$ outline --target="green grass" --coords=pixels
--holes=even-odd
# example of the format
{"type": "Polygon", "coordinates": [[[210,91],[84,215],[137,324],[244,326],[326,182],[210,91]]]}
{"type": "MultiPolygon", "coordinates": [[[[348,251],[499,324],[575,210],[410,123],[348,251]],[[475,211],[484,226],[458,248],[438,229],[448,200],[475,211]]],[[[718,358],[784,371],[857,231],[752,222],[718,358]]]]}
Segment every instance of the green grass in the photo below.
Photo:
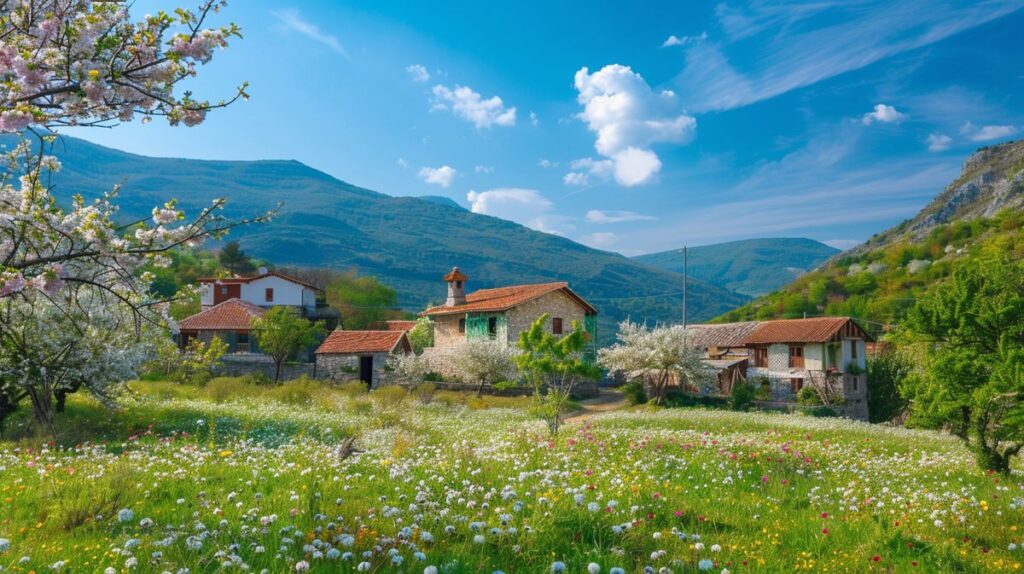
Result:
{"type": "Polygon", "coordinates": [[[548,572],[555,561],[565,562],[569,574],[586,572],[588,563],[640,573],[646,565],[678,573],[698,571],[700,560],[711,560],[713,572],[1000,572],[1020,569],[1024,551],[1008,549],[1022,540],[1024,493],[1020,473],[1007,478],[982,473],[959,442],[940,434],[795,415],[639,407],[570,423],[554,441],[528,413],[523,399],[477,400],[472,396],[438,392],[429,403],[397,391],[367,393],[300,381],[287,391],[223,381],[201,389],[164,383],[132,383],[118,413],[108,413],[84,397],[73,397],[52,442],[29,437],[17,420],[0,446],[0,537],[11,541],[0,562],[9,572],[47,572],[60,560],[65,572],[177,572],[186,567],[192,573],[240,569],[225,562],[245,563],[252,572],[294,572],[303,560],[316,572],[352,572],[365,559],[373,572],[422,572],[431,564],[443,572],[548,572]],[[355,455],[343,456],[346,438],[355,437],[355,455]],[[355,556],[332,558],[331,547],[355,556]],[[131,519],[118,520],[121,509],[131,510],[131,519]],[[222,396],[230,386],[238,398],[222,396]]]}

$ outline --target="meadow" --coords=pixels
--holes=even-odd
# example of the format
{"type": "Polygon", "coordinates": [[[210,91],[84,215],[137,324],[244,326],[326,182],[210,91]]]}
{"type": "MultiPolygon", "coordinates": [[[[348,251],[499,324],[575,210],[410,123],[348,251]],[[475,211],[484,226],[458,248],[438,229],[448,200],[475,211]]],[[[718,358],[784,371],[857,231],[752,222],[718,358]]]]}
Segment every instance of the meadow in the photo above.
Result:
{"type": "Polygon", "coordinates": [[[797,415],[638,407],[571,421],[555,439],[548,436],[544,423],[532,417],[522,399],[477,398],[453,393],[413,393],[394,388],[367,394],[353,387],[327,388],[304,380],[269,389],[220,378],[203,389],[167,383],[132,383],[117,412],[107,411],[84,396],[73,396],[53,439],[38,439],[14,421],[0,442],[0,570],[7,572],[269,572],[507,573],[858,572],[996,572],[1021,570],[1024,485],[1019,471],[1009,477],[979,472],[970,454],[955,439],[939,434],[797,415]]]}

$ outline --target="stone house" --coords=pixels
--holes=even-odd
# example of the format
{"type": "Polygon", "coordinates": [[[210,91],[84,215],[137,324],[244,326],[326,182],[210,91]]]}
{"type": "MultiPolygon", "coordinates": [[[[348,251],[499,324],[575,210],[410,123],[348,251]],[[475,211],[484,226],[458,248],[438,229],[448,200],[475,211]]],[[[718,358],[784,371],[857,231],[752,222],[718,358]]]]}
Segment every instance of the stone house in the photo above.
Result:
{"type": "Polygon", "coordinates": [[[746,360],[745,378],[763,386],[773,402],[794,403],[797,394],[804,386],[811,386],[829,398],[845,414],[853,418],[867,419],[866,345],[873,338],[850,317],[822,317],[813,318],[745,322],[710,325],[696,325],[688,327],[692,345],[704,351],[707,364],[712,367],[734,361],[746,360]]]}
{"type": "Polygon", "coordinates": [[[209,344],[214,337],[219,338],[228,345],[228,353],[260,353],[258,346],[252,334],[252,323],[266,313],[265,309],[237,298],[225,300],[179,322],[178,344],[184,350],[194,338],[209,344]]]}
{"type": "Polygon", "coordinates": [[[386,331],[356,331],[334,330],[316,350],[316,378],[338,381],[360,380],[367,384],[369,388],[376,388],[386,383],[387,376],[385,366],[389,357],[394,354],[412,352],[412,348],[405,331],[400,330],[386,331]]]}
{"type": "Polygon", "coordinates": [[[556,335],[570,333],[576,321],[589,333],[590,344],[586,352],[591,359],[596,359],[597,309],[569,288],[566,282],[518,285],[479,290],[466,294],[466,285],[469,278],[456,267],[442,279],[447,283],[448,293],[445,304],[427,309],[419,315],[432,318],[434,325],[434,347],[425,351],[438,367],[438,372],[445,375],[443,357],[456,351],[459,346],[470,340],[488,339],[515,346],[521,332],[529,329],[534,322],[545,313],[549,315],[545,329],[556,335]]]}

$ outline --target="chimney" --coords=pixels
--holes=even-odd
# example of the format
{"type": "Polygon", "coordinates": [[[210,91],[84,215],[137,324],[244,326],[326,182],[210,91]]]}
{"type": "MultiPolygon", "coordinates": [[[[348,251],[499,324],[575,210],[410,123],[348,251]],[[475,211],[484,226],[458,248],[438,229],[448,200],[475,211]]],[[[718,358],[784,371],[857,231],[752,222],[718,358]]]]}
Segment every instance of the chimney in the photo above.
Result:
{"type": "Polygon", "coordinates": [[[445,306],[451,307],[466,304],[465,288],[465,284],[468,278],[465,274],[460,271],[458,267],[454,267],[451,272],[445,275],[443,279],[448,283],[448,294],[445,306]]]}

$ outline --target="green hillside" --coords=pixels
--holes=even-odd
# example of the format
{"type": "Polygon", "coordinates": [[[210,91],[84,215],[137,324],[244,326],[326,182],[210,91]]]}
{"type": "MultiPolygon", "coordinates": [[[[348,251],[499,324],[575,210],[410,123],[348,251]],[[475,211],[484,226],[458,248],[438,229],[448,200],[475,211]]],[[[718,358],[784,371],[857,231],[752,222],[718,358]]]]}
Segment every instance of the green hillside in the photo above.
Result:
{"type": "MultiPolygon", "coordinates": [[[[249,216],[283,203],[283,208],[271,222],[231,232],[251,255],[282,265],[321,266],[343,269],[357,268],[360,272],[375,275],[398,290],[402,307],[413,312],[444,298],[446,288],[440,277],[456,264],[470,275],[470,289],[520,283],[564,280],[602,311],[601,338],[612,336],[615,323],[629,316],[636,320],[669,321],[681,316],[680,275],[641,264],[620,255],[592,249],[569,240],[430,199],[389,196],[345,183],[296,161],[207,161],[141,157],[69,137],[57,142],[55,152],[65,166],[54,180],[58,197],[65,199],[78,192],[89,197],[122,183],[121,210],[129,217],[147,216],[153,206],[175,196],[182,207],[193,213],[216,197],[228,197],[227,216],[249,216]]],[[[692,279],[689,291],[690,316],[708,319],[746,302],[744,296],[692,279]]]]}
{"type": "Polygon", "coordinates": [[[1024,140],[980,149],[965,162],[963,174],[915,217],[874,237],[866,243],[836,257],[817,270],[802,276],[785,288],[722,315],[718,320],[727,321],[822,315],[848,315],[862,319],[872,331],[881,332],[885,325],[898,323],[920,294],[950,275],[965,262],[986,254],[1005,254],[1017,259],[1024,258],[1024,209],[1024,140]]]}
{"type": "MultiPolygon", "coordinates": [[[[769,293],[789,283],[804,273],[815,268],[840,251],[815,240],[803,238],[766,238],[745,240],[688,248],[688,271],[691,277],[747,295],[758,296],[769,293]]],[[[681,249],[637,256],[635,260],[658,268],[681,273],[683,269],[683,258],[681,249]]]]}

